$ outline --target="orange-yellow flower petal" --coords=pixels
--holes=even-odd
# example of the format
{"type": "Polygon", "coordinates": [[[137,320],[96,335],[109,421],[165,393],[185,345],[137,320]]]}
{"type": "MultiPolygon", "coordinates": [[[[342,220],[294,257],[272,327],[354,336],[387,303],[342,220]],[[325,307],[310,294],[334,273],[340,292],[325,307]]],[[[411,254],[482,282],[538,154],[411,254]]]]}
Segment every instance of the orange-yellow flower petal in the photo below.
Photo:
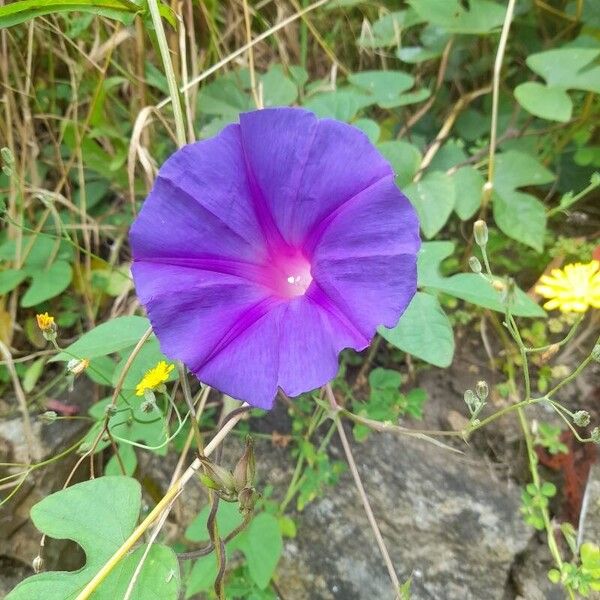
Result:
{"type": "Polygon", "coordinates": [[[50,315],[46,312],[47,313],[37,314],[36,316],[37,324],[41,331],[48,331],[53,329],[56,327],[54,317],[50,315]]]}
{"type": "Polygon", "coordinates": [[[136,396],[143,396],[147,390],[154,390],[166,382],[174,368],[174,364],[169,364],[165,361],[160,361],[156,366],[146,372],[144,376],[136,386],[136,396]]]}
{"type": "Polygon", "coordinates": [[[580,263],[568,264],[562,269],[552,269],[551,275],[543,275],[540,279],[540,283],[536,286],[535,291],[548,300],[544,305],[544,309],[551,310],[557,309],[565,313],[571,312],[584,313],[590,308],[600,308],[600,263],[597,259],[586,264],[580,263]]]}

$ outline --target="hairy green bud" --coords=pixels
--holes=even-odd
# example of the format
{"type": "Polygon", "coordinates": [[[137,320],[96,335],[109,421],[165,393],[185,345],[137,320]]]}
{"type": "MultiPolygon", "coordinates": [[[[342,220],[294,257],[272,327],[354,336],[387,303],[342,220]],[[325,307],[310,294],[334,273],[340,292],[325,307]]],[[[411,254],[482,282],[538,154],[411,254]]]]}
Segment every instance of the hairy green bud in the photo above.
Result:
{"type": "Polygon", "coordinates": [[[56,412],[54,411],[48,410],[50,411],[46,411],[40,415],[40,419],[41,419],[47,422],[53,422],[57,420],[58,416],[56,412]]]}
{"type": "Polygon", "coordinates": [[[477,244],[481,247],[485,247],[488,242],[488,230],[486,222],[480,219],[474,223],[473,228],[474,237],[477,244]]]}
{"type": "Polygon", "coordinates": [[[587,411],[583,410],[578,410],[573,415],[573,420],[574,424],[580,427],[584,427],[589,425],[591,419],[590,415],[587,411]]]}
{"type": "Polygon", "coordinates": [[[468,260],[468,263],[470,268],[474,273],[478,274],[482,272],[482,267],[481,263],[477,257],[475,256],[470,256],[468,260]]]}
{"type": "Polygon", "coordinates": [[[477,382],[475,391],[479,399],[483,402],[486,400],[489,394],[489,390],[487,382],[486,382],[482,380],[478,382],[477,382]]]}

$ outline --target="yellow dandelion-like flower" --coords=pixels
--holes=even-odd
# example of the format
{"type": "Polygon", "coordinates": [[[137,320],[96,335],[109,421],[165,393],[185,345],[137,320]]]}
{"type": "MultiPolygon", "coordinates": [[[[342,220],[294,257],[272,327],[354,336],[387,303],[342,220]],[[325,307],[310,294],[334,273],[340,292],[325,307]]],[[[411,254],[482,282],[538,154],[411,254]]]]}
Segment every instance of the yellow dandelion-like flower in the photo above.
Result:
{"type": "Polygon", "coordinates": [[[580,263],[566,265],[563,269],[553,269],[550,276],[544,274],[540,279],[540,283],[536,286],[535,291],[548,300],[543,307],[548,310],[558,309],[562,312],[567,313],[571,312],[584,313],[591,307],[600,309],[600,263],[597,259],[586,264],[580,263]]]}
{"type": "Polygon", "coordinates": [[[37,314],[36,318],[38,326],[42,332],[48,331],[52,330],[56,328],[54,317],[50,315],[46,312],[47,313],[37,314]]]}
{"type": "Polygon", "coordinates": [[[174,368],[174,364],[169,364],[165,361],[160,361],[156,366],[146,372],[144,376],[136,386],[136,396],[143,396],[146,390],[154,390],[166,382],[174,368]]]}

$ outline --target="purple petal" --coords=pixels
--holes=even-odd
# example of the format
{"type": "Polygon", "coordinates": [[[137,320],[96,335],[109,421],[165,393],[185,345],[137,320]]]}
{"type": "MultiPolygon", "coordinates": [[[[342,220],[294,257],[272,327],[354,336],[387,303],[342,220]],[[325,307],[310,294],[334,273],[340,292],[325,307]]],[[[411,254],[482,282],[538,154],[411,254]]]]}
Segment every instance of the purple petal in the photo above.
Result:
{"type": "Polygon", "coordinates": [[[409,303],[416,290],[416,254],[419,248],[418,221],[414,210],[408,201],[394,185],[392,177],[386,177],[343,205],[320,227],[312,234],[313,238],[310,244],[313,251],[312,276],[327,298],[340,309],[369,340],[379,324],[394,326],[409,303]]]}
{"type": "Polygon", "coordinates": [[[312,113],[302,109],[278,108],[245,113],[239,117],[247,166],[254,184],[261,218],[270,237],[274,239],[280,234],[290,244],[298,246],[310,229],[347,200],[383,177],[392,173],[391,167],[369,141],[366,135],[352,126],[332,120],[318,120],[312,113]]]}
{"type": "Polygon", "coordinates": [[[311,300],[305,297],[298,297],[287,303],[282,316],[279,344],[280,352],[278,385],[291,397],[309,390],[318,388],[334,378],[338,369],[338,352],[350,344],[348,337],[343,335],[343,327],[337,331],[332,327],[332,318],[311,300]]]}
{"type": "Polygon", "coordinates": [[[276,397],[279,361],[279,347],[278,342],[282,312],[285,310],[285,304],[280,303],[261,314],[260,310],[244,316],[231,333],[226,345],[219,351],[214,351],[203,364],[195,368],[189,365],[200,380],[238,399],[247,401],[251,405],[265,409],[270,409],[276,397]]]}
{"type": "Polygon", "coordinates": [[[216,138],[189,145],[173,154],[161,168],[154,186],[131,229],[130,240],[135,258],[156,257],[168,258],[216,256],[255,261],[264,258],[265,246],[263,235],[255,215],[243,161],[238,125],[226,127],[216,138]]]}
{"type": "Polygon", "coordinates": [[[181,360],[192,370],[197,369],[226,338],[227,334],[251,308],[266,300],[265,290],[237,277],[190,268],[145,262],[136,262],[132,269],[139,297],[146,307],[150,321],[160,343],[162,352],[172,360],[181,360]]]}

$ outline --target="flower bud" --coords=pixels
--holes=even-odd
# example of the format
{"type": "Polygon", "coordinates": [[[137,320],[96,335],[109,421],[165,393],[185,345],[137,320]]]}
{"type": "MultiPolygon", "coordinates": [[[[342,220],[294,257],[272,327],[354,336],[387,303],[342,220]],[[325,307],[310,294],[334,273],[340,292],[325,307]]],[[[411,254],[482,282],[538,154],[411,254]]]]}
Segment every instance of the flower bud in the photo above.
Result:
{"type": "Polygon", "coordinates": [[[489,392],[488,383],[482,380],[476,383],[476,393],[479,399],[483,402],[487,399],[489,392]]]}
{"type": "Polygon", "coordinates": [[[37,574],[44,570],[45,563],[44,559],[39,555],[38,555],[33,559],[32,564],[33,571],[37,574]]]}
{"type": "Polygon", "coordinates": [[[72,359],[68,361],[67,366],[67,370],[72,374],[76,376],[80,374],[88,367],[90,363],[89,359],[72,359]]]}
{"type": "Polygon", "coordinates": [[[475,412],[479,405],[480,401],[472,390],[469,389],[464,392],[464,400],[468,407],[471,412],[475,412]]]}
{"type": "Polygon", "coordinates": [[[474,223],[473,227],[473,231],[476,243],[481,247],[485,247],[488,242],[488,230],[486,222],[480,219],[474,223]]]}
{"type": "Polygon", "coordinates": [[[158,407],[156,403],[156,399],[153,392],[147,389],[144,394],[145,399],[140,405],[140,410],[145,414],[150,414],[155,411],[158,411],[158,407]]]}
{"type": "Polygon", "coordinates": [[[51,410],[49,411],[45,411],[45,412],[41,414],[39,418],[47,422],[53,422],[57,420],[58,416],[56,412],[51,410]]]}
{"type": "Polygon", "coordinates": [[[556,354],[560,348],[560,345],[557,343],[553,343],[555,344],[550,345],[546,351],[542,353],[541,357],[540,357],[542,362],[544,363],[546,362],[556,354]]]}
{"type": "Polygon", "coordinates": [[[10,165],[14,164],[15,161],[14,156],[11,150],[7,147],[4,147],[0,148],[0,155],[4,163],[10,165]]]}
{"type": "Polygon", "coordinates": [[[57,330],[57,326],[55,322],[54,317],[50,315],[46,311],[46,313],[37,314],[36,319],[38,326],[41,331],[44,338],[48,341],[54,341],[56,338],[57,330]]]}
{"type": "Polygon", "coordinates": [[[236,490],[239,491],[253,485],[255,474],[255,460],[253,442],[252,438],[248,436],[246,439],[246,445],[244,453],[236,465],[233,472],[233,476],[236,490]]]}
{"type": "Polygon", "coordinates": [[[572,418],[575,425],[582,427],[589,425],[591,419],[590,415],[587,411],[583,410],[579,410],[574,413],[572,418]]]}
{"type": "Polygon", "coordinates": [[[201,457],[202,464],[205,472],[199,476],[201,481],[208,487],[224,494],[229,495],[235,493],[235,484],[233,475],[226,469],[212,462],[205,457],[201,457]]]}
{"type": "Polygon", "coordinates": [[[245,514],[254,510],[255,505],[257,501],[260,496],[253,487],[246,487],[240,491],[238,495],[239,509],[241,513],[245,514]]]}
{"type": "Polygon", "coordinates": [[[105,410],[105,414],[109,416],[110,417],[114,416],[118,411],[117,407],[114,404],[110,403],[106,405],[105,410]]]}
{"type": "Polygon", "coordinates": [[[475,256],[470,256],[468,260],[469,266],[472,271],[477,274],[481,273],[482,271],[482,267],[481,263],[477,257],[475,256]]]}

